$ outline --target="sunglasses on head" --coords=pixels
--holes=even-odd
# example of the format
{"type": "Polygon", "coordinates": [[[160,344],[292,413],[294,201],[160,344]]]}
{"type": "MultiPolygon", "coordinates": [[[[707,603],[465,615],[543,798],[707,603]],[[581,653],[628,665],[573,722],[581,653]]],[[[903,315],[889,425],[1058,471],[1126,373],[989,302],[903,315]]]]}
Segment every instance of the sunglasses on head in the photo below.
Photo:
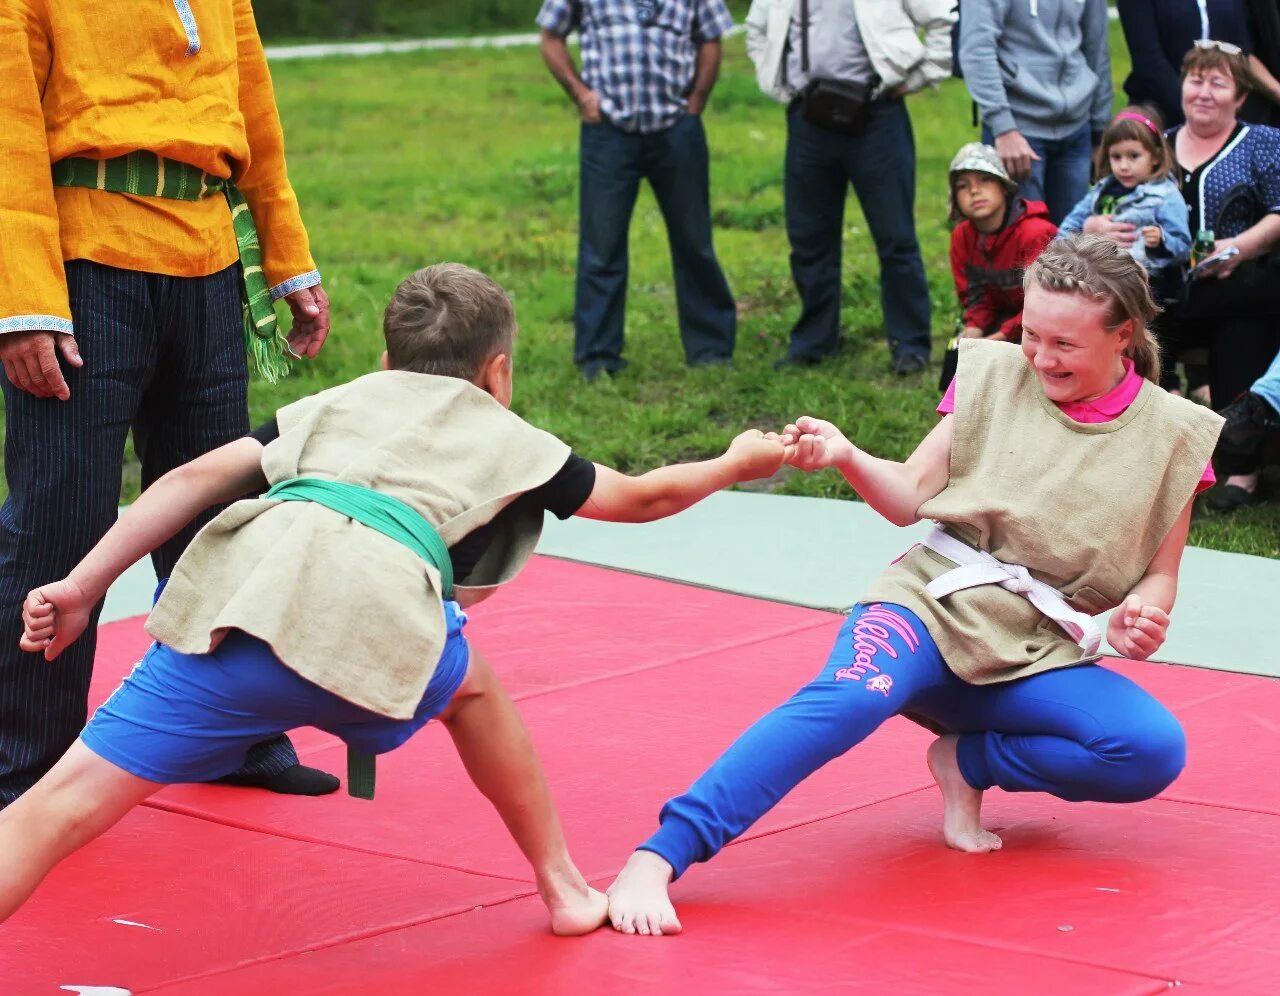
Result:
{"type": "Polygon", "coordinates": [[[1238,46],[1234,44],[1215,40],[1202,39],[1194,41],[1194,45],[1197,49],[1208,50],[1217,50],[1229,55],[1242,55],[1242,49],[1238,46]]]}

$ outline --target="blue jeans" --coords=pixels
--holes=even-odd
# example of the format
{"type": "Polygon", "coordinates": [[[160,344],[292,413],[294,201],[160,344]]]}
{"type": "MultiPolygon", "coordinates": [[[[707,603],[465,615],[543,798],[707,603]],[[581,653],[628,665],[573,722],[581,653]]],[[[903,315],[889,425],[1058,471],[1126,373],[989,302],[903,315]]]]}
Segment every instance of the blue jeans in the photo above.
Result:
{"type": "Polygon", "coordinates": [[[606,121],[581,125],[579,250],[575,298],[575,364],[613,371],[623,366],[625,296],[628,271],[628,230],[641,179],[648,179],[666,224],[673,266],[679,328],[687,361],[694,364],[731,358],[736,340],[736,306],[714,251],[709,204],[708,148],[701,118],[690,113],[665,130],[651,133],[626,132],[606,121]]]}
{"type": "Polygon", "coordinates": [[[785,209],[792,275],[803,307],[790,336],[789,355],[818,360],[838,350],[842,291],[842,247],[844,207],[849,183],[853,185],[875,244],[879,261],[882,314],[888,341],[895,357],[928,357],[930,350],[930,297],[914,223],[915,149],[910,118],[903,100],[875,101],[866,130],[861,136],[848,136],[805,122],[796,103],[788,109],[785,172],[785,209]]]}
{"type": "Polygon", "coordinates": [[[1253,385],[1251,390],[1260,396],[1276,411],[1280,413],[1280,353],[1278,353],[1267,370],[1253,385]]]}
{"type": "MultiPolygon", "coordinates": [[[[83,367],[62,369],[71,393],[69,401],[36,398],[3,380],[6,420],[4,469],[10,492],[0,512],[0,807],[7,805],[43,775],[73,743],[85,722],[100,603],[85,633],[50,666],[40,654],[20,652],[21,606],[31,588],[66,576],[117,519],[125,441],[131,427],[145,488],[171,469],[248,433],[247,377],[239,264],[207,277],[185,278],[125,270],[81,260],[65,263],[70,305],[83,367]]],[[[274,774],[298,763],[289,739],[280,737],[253,746],[242,774],[274,774]]],[[[157,576],[167,577],[183,549],[219,508],[204,513],[151,555],[157,576]]]]}
{"type": "MultiPolygon", "coordinates": [[[[1062,139],[1045,139],[1023,134],[1028,143],[1041,159],[1032,161],[1030,177],[1019,184],[1019,194],[1028,200],[1038,200],[1046,203],[1051,221],[1058,226],[1089,190],[1092,171],[1092,140],[1090,126],[1086,123],[1074,133],[1062,139]]],[[[994,145],[993,136],[989,128],[983,125],[982,139],[985,144],[994,145]]]]}
{"type": "Polygon", "coordinates": [[[1185,738],[1179,723],[1162,705],[1129,679],[1098,665],[1080,665],[994,685],[970,685],[951,673],[919,618],[900,605],[858,605],[842,626],[827,664],[817,678],[746,731],[685,794],[668,801],[660,813],[660,829],[639,848],[659,854],[680,875],[694,861],[706,861],[743,832],[808,775],[861,742],[890,717],[905,712],[921,716],[959,734],[958,761],[965,780],[975,788],[1046,792],[1068,801],[1130,802],[1150,798],[1169,786],[1185,764],[1185,738]]]}

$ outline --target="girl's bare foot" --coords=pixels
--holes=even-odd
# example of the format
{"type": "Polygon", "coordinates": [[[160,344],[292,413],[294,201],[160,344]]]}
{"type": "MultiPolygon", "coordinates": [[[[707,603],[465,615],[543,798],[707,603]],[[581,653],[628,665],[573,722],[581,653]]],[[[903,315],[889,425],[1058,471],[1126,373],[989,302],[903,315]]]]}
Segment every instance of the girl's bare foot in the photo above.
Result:
{"type": "Polygon", "coordinates": [[[1000,849],[1003,844],[999,836],[982,828],[980,814],[983,793],[969,785],[964,779],[957,762],[957,735],[942,736],[930,745],[927,756],[929,767],[942,793],[944,801],[944,839],[949,847],[967,852],[982,853],[1000,849]]]}
{"type": "Polygon", "coordinates": [[[615,930],[623,933],[658,936],[681,933],[682,928],[668,894],[668,886],[674,873],[670,864],[653,852],[638,850],[632,854],[608,891],[608,916],[615,930]]]}
{"type": "Polygon", "coordinates": [[[550,913],[552,932],[559,936],[579,936],[593,932],[605,923],[608,917],[608,898],[602,893],[590,887],[574,868],[571,873],[545,877],[539,884],[539,894],[550,913]]]}

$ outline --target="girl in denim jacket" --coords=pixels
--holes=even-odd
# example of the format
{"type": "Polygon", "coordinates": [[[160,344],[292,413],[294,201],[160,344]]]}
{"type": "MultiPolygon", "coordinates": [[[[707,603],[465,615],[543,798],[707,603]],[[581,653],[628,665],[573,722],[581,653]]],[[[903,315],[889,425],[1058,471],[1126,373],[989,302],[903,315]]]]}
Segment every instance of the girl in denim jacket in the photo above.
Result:
{"type": "Polygon", "coordinates": [[[1098,153],[1097,172],[1102,177],[1078,203],[1059,227],[1059,237],[1083,232],[1091,215],[1133,225],[1133,240],[1128,252],[1146,268],[1158,300],[1169,301],[1179,294],[1192,243],[1186,203],[1172,176],[1173,159],[1155,110],[1147,108],[1129,107],[1117,114],[1103,134],[1098,153]]]}

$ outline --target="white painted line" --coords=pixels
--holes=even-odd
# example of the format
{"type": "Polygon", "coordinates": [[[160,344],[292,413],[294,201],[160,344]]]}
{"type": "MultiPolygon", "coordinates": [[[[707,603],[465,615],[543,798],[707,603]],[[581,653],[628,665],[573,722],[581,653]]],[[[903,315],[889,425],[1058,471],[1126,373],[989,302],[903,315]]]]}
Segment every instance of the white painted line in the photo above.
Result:
{"type": "MultiPolygon", "coordinates": [[[[333,57],[357,57],[406,52],[521,47],[538,45],[539,33],[520,33],[515,34],[453,38],[435,38],[389,41],[334,43],[322,43],[292,46],[266,46],[265,53],[269,61],[279,61],[333,57]]],[[[740,25],[734,25],[723,36],[731,37],[745,30],[740,25]]]]}
{"type": "Polygon", "coordinates": [[[132,991],[121,987],[85,985],[61,985],[61,990],[77,993],[81,996],[132,996],[132,991]]]}
{"type": "Polygon", "coordinates": [[[136,927],[158,932],[162,932],[161,929],[142,923],[119,918],[113,918],[112,922],[121,925],[136,927]]]}

